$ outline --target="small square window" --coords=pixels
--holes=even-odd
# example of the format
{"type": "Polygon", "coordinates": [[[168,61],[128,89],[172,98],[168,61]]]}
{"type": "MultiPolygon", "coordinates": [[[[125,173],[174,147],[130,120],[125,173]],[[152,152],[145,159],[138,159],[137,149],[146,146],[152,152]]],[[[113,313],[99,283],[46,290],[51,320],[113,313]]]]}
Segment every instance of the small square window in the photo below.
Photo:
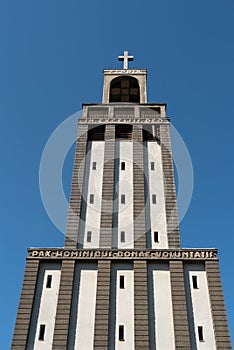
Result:
{"type": "Polygon", "coordinates": [[[92,231],[87,231],[87,242],[90,243],[92,242],[92,231]]]}
{"type": "Polygon", "coordinates": [[[121,194],[121,204],[125,204],[125,194],[121,194]]]}
{"type": "Polygon", "coordinates": [[[192,276],[192,281],[193,287],[194,289],[198,289],[198,283],[197,276],[192,276]]]}
{"type": "Polygon", "coordinates": [[[152,194],[152,203],[155,204],[157,203],[156,196],[156,194],[152,194]]]}
{"type": "Polygon", "coordinates": [[[153,162],[151,162],[151,170],[155,170],[155,163],[153,162]]]}
{"type": "Polygon", "coordinates": [[[98,163],[94,162],[92,164],[92,169],[95,170],[96,170],[97,164],[98,163]]]}
{"type": "Polygon", "coordinates": [[[120,289],[124,289],[125,288],[125,284],[124,281],[125,283],[124,277],[122,274],[120,277],[120,289]]]}
{"type": "Polygon", "coordinates": [[[47,275],[46,288],[51,288],[52,282],[52,275],[47,275]]]}
{"type": "Polygon", "coordinates": [[[125,340],[124,337],[124,325],[119,325],[119,341],[124,341],[125,340]]]}
{"type": "Polygon", "coordinates": [[[202,326],[198,326],[198,335],[199,341],[204,341],[203,328],[202,326]]]}
{"type": "Polygon", "coordinates": [[[121,170],[125,170],[125,162],[121,162],[121,170]]]}
{"type": "Polygon", "coordinates": [[[43,341],[44,341],[45,333],[45,324],[41,324],[40,326],[38,340],[43,341]]]}
{"type": "Polygon", "coordinates": [[[90,194],[90,204],[94,204],[94,194],[90,194]]]}
{"type": "Polygon", "coordinates": [[[121,239],[120,239],[122,243],[125,242],[125,231],[121,231],[121,239]]]}
{"type": "Polygon", "coordinates": [[[154,242],[157,243],[159,242],[159,236],[158,231],[154,231],[154,242]]]}

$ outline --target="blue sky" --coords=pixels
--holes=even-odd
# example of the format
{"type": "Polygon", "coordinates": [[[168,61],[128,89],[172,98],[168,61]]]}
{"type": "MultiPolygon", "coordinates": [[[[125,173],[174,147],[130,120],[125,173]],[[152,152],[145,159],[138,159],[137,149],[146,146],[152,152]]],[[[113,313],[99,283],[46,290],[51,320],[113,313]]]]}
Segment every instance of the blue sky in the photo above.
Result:
{"type": "MultiPolygon", "coordinates": [[[[63,237],[52,224],[43,207],[40,196],[38,175],[41,155],[46,142],[53,130],[66,118],[81,109],[82,102],[101,102],[103,74],[103,68],[120,68],[121,64],[116,58],[126,49],[136,57],[131,68],[148,68],[148,102],[168,102],[167,110],[172,122],[183,138],[191,155],[195,179],[193,198],[188,212],[181,225],[182,247],[219,247],[220,266],[231,334],[234,340],[233,285],[233,180],[234,176],[233,161],[233,126],[234,106],[233,101],[234,63],[234,1],[151,0],[143,2],[129,1],[73,1],[52,0],[30,1],[2,0],[0,4],[0,96],[1,136],[1,232],[2,248],[0,257],[1,280],[0,349],[9,349],[17,310],[28,247],[63,246],[63,237]]],[[[74,146],[67,156],[63,169],[64,189],[69,197],[74,146]]]]}

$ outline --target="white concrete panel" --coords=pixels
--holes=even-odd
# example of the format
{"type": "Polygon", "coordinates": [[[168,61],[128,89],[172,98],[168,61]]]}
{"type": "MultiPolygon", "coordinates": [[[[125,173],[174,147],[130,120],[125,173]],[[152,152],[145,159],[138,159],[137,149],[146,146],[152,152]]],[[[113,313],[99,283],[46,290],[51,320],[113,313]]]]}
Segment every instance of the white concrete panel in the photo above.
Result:
{"type": "Polygon", "coordinates": [[[74,350],[93,350],[94,332],[95,314],[96,300],[97,278],[97,270],[81,270],[80,279],[80,284],[78,306],[78,316],[76,329],[75,344],[74,350]]]}
{"type": "Polygon", "coordinates": [[[33,350],[48,350],[52,349],[52,345],[53,337],[55,322],[56,311],[57,307],[58,295],[60,280],[61,270],[53,270],[47,269],[49,270],[45,270],[42,291],[37,324],[36,335],[33,350]],[[44,340],[38,340],[39,335],[40,325],[45,324],[45,331],[44,340]],[[47,278],[48,275],[52,275],[51,288],[46,288],[47,278]]]}
{"type": "Polygon", "coordinates": [[[152,248],[157,249],[163,249],[168,248],[167,228],[166,219],[165,198],[163,176],[162,164],[161,153],[161,146],[156,142],[151,142],[147,142],[148,156],[149,192],[150,208],[151,234],[151,240],[152,248]],[[154,231],[158,231],[159,242],[154,242],[154,231]],[[152,204],[152,195],[156,193],[156,204],[152,204]],[[154,170],[151,170],[151,165],[152,161],[154,164],[154,170]]]}
{"type": "Polygon", "coordinates": [[[133,270],[117,270],[116,293],[116,322],[115,347],[116,350],[125,350],[134,349],[134,274],[133,270]],[[119,325],[124,325],[124,341],[119,341],[119,325]],[[124,276],[124,289],[120,289],[120,276],[124,276]]]}
{"type": "Polygon", "coordinates": [[[133,211],[133,143],[125,141],[119,141],[119,156],[120,162],[118,190],[119,205],[118,218],[118,248],[125,249],[134,248],[133,211]],[[125,242],[121,242],[121,231],[125,231],[125,242]],[[121,204],[121,196],[123,193],[125,196],[125,204],[121,204]],[[125,162],[125,170],[121,170],[121,162],[125,162]]]}
{"type": "Polygon", "coordinates": [[[192,270],[194,271],[189,271],[189,278],[191,294],[192,304],[194,319],[194,324],[196,340],[197,350],[214,350],[216,349],[214,332],[210,304],[208,288],[206,273],[205,271],[196,271],[192,270]],[[198,334],[198,326],[202,326],[203,328],[204,341],[199,341],[198,334]],[[194,288],[193,285],[192,276],[197,276],[197,284],[198,288],[194,288]]]}
{"type": "Polygon", "coordinates": [[[84,237],[84,241],[83,248],[99,248],[100,229],[102,194],[103,173],[104,163],[104,153],[105,141],[92,141],[90,163],[89,178],[88,183],[87,202],[86,219],[84,237]],[[88,230],[92,232],[92,237],[91,242],[87,242],[87,234],[88,230]],[[90,194],[94,194],[94,204],[89,203],[90,194]],[[93,162],[96,162],[96,170],[93,170],[93,162]]]}
{"type": "Polygon", "coordinates": [[[156,345],[156,349],[165,350],[175,350],[174,329],[173,318],[172,299],[171,294],[170,271],[166,270],[157,270],[153,271],[153,279],[154,295],[155,317],[155,325],[156,345]]]}

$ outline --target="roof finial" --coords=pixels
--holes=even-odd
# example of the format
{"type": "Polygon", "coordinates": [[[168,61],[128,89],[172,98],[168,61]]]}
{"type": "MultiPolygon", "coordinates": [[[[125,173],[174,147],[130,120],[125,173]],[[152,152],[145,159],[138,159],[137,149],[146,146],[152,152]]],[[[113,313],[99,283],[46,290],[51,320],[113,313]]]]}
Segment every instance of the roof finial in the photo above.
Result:
{"type": "Polygon", "coordinates": [[[128,51],[124,51],[124,55],[122,56],[118,56],[119,61],[123,61],[124,62],[123,69],[126,69],[127,71],[128,67],[128,61],[132,61],[134,60],[134,56],[128,56],[128,51]]]}

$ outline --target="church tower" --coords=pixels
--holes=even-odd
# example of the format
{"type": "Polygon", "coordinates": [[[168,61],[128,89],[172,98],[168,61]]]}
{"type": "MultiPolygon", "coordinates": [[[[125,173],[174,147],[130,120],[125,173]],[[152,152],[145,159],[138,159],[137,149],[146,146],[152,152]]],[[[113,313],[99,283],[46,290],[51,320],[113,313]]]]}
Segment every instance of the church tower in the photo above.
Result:
{"type": "Polygon", "coordinates": [[[103,100],[101,104],[83,104],[82,115],[78,122],[78,130],[65,242],[64,248],[29,248],[23,285],[12,344],[12,350],[135,350],[189,350],[208,350],[231,349],[230,340],[216,249],[181,249],[170,134],[170,121],[166,114],[166,103],[148,103],[146,85],[147,71],[143,69],[129,69],[128,62],[134,59],[126,52],[118,58],[124,62],[122,70],[104,70],[103,100]]]}

